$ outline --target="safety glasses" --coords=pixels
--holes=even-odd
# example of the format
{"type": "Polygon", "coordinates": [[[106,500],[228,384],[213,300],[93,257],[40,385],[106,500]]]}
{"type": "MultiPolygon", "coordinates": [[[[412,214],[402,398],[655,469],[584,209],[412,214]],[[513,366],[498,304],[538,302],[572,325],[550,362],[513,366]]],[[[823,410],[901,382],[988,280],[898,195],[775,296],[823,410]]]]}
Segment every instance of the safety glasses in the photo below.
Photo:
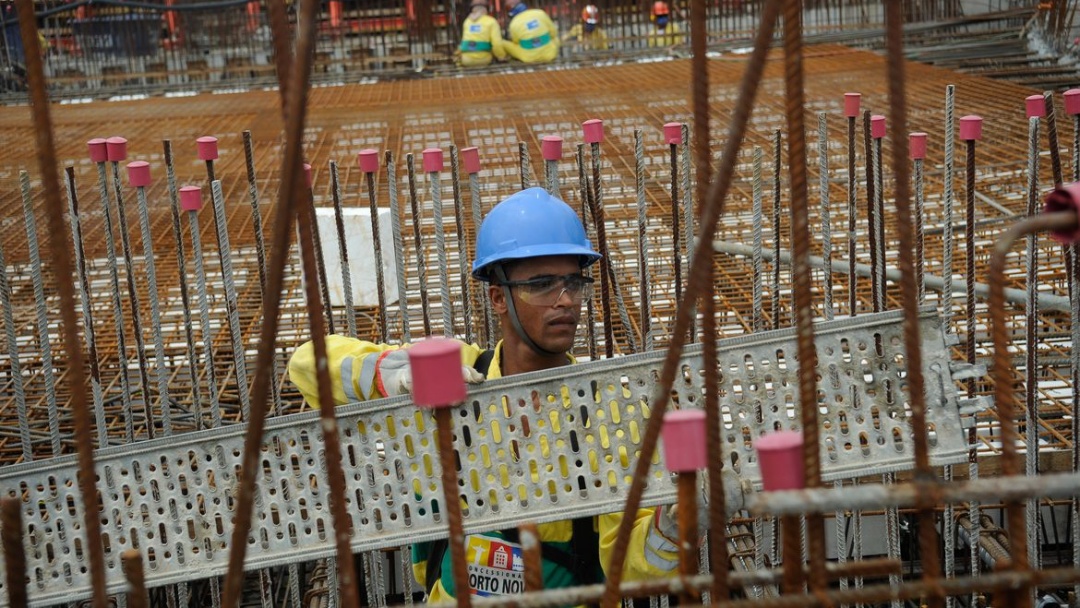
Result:
{"type": "Polygon", "coordinates": [[[569,274],[567,275],[547,275],[534,277],[526,280],[512,281],[502,281],[502,285],[518,288],[519,298],[526,303],[535,306],[553,306],[559,301],[565,292],[574,304],[578,304],[591,295],[591,289],[594,279],[580,274],[569,274]]]}

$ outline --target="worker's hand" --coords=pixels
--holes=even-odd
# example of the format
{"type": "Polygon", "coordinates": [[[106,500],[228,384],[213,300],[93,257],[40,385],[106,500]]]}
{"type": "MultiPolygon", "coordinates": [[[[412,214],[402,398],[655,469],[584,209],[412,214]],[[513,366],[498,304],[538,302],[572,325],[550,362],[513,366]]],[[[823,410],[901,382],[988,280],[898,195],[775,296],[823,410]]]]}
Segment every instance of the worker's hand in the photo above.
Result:
{"type": "MultiPolygon", "coordinates": [[[[411,393],[412,385],[411,371],[405,368],[398,376],[396,386],[392,388],[387,386],[388,390],[394,391],[390,396],[397,396],[411,393]]],[[[481,384],[485,379],[485,375],[471,367],[467,366],[462,366],[462,373],[464,382],[468,384],[481,384]]]]}
{"type": "MultiPolygon", "coordinates": [[[[737,475],[731,467],[725,467],[722,471],[724,494],[724,504],[726,513],[729,517],[744,507],[745,501],[745,494],[752,491],[752,486],[737,475]]],[[[697,503],[698,515],[698,530],[699,536],[703,536],[710,526],[709,505],[709,480],[707,474],[703,473],[700,476],[701,481],[697,503]]],[[[666,537],[674,541],[678,539],[678,505],[669,505],[662,508],[657,517],[657,528],[666,537]]]]}

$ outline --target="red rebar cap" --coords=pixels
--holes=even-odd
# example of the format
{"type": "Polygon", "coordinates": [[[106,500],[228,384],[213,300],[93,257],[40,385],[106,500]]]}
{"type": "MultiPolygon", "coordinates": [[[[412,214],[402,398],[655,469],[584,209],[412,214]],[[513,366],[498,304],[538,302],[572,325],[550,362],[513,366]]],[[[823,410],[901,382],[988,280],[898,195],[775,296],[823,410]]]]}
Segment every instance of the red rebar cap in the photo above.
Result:
{"type": "MultiPolygon", "coordinates": [[[[1044,207],[1044,212],[1048,213],[1072,211],[1080,216],[1080,183],[1073,183],[1055,189],[1046,196],[1044,207]]],[[[1074,244],[1080,242],[1080,219],[1077,224],[1070,230],[1057,230],[1051,231],[1051,235],[1054,240],[1066,244],[1074,244]]]]}
{"type": "Polygon", "coordinates": [[[462,164],[467,174],[475,174],[480,172],[481,168],[480,160],[478,152],[478,148],[476,146],[463,148],[459,151],[462,164]]]}
{"type": "Polygon", "coordinates": [[[764,490],[768,491],[802,489],[805,485],[802,454],[803,440],[801,432],[795,431],[778,431],[753,440],[754,447],[757,452],[764,490]]]}
{"type": "Polygon", "coordinates": [[[914,132],[909,135],[910,158],[913,160],[921,160],[925,158],[927,149],[927,133],[921,132],[914,132]]]}
{"type": "Polygon", "coordinates": [[[358,154],[358,163],[362,172],[367,173],[376,173],[379,169],[379,154],[377,150],[373,149],[363,149],[358,154]]]}
{"type": "Polygon", "coordinates": [[[423,164],[425,172],[430,173],[438,173],[443,171],[444,167],[444,154],[441,148],[428,148],[423,150],[423,164]]]}
{"type": "Polygon", "coordinates": [[[107,140],[103,138],[95,138],[88,141],[87,144],[89,155],[92,162],[101,163],[108,161],[107,140]]]}
{"type": "Polygon", "coordinates": [[[114,162],[120,162],[126,159],[127,155],[127,141],[124,137],[114,137],[106,138],[107,160],[114,162]]]}
{"type": "Polygon", "coordinates": [[[1076,115],[1080,114],[1080,89],[1070,89],[1064,93],[1065,106],[1066,112],[1070,115],[1076,115]]]}
{"type": "Polygon", "coordinates": [[[199,159],[205,161],[215,160],[219,157],[218,148],[218,138],[211,136],[203,136],[196,139],[199,159]]]}
{"type": "Polygon", "coordinates": [[[462,402],[466,396],[466,389],[462,371],[462,357],[459,343],[449,339],[436,337],[420,341],[407,349],[413,383],[412,392],[414,402],[418,407],[433,408],[441,408],[450,407],[462,402]]]}
{"type": "Polygon", "coordinates": [[[1026,105],[1026,114],[1028,118],[1036,117],[1038,118],[1042,118],[1046,116],[1046,111],[1045,100],[1043,96],[1037,94],[1026,97],[1025,103],[1026,105]]]}
{"type": "Polygon", "coordinates": [[[960,138],[965,141],[976,141],[981,139],[982,135],[982,126],[983,120],[980,116],[974,115],[971,115],[960,118],[960,138]]]}
{"type": "Polygon", "coordinates": [[[303,167],[306,184],[309,189],[313,187],[312,166],[308,163],[304,163],[303,167]]]}
{"type": "Polygon", "coordinates": [[[705,412],[701,410],[668,411],[663,418],[662,436],[665,464],[668,471],[677,473],[698,471],[707,468],[705,412]]]}
{"type": "Polygon", "coordinates": [[[677,145],[681,143],[682,137],[682,124],[677,122],[671,122],[664,124],[663,129],[664,137],[667,144],[672,145],[677,145]]]}
{"type": "Polygon", "coordinates": [[[145,161],[134,161],[127,164],[129,184],[134,187],[148,187],[151,183],[151,176],[149,163],[145,161]]]}
{"type": "Polygon", "coordinates": [[[584,122],[583,125],[584,139],[586,143],[598,143],[602,142],[604,134],[603,127],[603,121],[600,119],[591,119],[584,122]]]}
{"type": "Polygon", "coordinates": [[[844,94],[844,112],[846,117],[851,118],[858,117],[860,113],[861,97],[860,93],[850,92],[844,94]]]}
{"type": "Polygon", "coordinates": [[[875,139],[881,139],[885,137],[887,133],[886,126],[886,117],[882,115],[871,115],[871,137],[875,139]]]}
{"type": "Polygon", "coordinates": [[[561,159],[563,154],[563,139],[559,136],[542,136],[541,147],[542,155],[546,161],[557,161],[561,159]]]}
{"type": "Polygon", "coordinates": [[[181,207],[183,211],[192,211],[196,212],[200,211],[202,206],[201,191],[201,187],[197,186],[184,186],[179,189],[181,207]]]}

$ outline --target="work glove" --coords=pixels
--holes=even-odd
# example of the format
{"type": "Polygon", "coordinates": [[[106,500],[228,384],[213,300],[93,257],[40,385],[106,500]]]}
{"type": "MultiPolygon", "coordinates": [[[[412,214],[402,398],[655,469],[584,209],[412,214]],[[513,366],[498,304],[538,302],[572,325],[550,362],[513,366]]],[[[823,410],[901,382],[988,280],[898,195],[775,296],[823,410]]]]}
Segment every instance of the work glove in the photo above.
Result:
{"type": "MultiPolygon", "coordinates": [[[[411,370],[406,349],[400,349],[386,352],[376,366],[378,390],[386,397],[390,397],[410,394],[412,389],[412,381],[411,370]]],[[[479,384],[485,380],[485,375],[469,366],[462,365],[462,377],[467,384],[479,384]]]]}
{"type": "MultiPolygon", "coordinates": [[[[744,495],[752,490],[752,486],[739,477],[731,467],[725,467],[722,471],[723,483],[725,495],[725,513],[730,516],[742,509],[745,503],[744,495]]],[[[704,537],[710,526],[709,507],[709,482],[707,473],[701,473],[699,477],[699,494],[697,502],[698,517],[697,521],[699,538],[704,537]]],[[[674,542],[678,540],[678,504],[663,506],[657,514],[656,527],[661,534],[674,542]]]]}

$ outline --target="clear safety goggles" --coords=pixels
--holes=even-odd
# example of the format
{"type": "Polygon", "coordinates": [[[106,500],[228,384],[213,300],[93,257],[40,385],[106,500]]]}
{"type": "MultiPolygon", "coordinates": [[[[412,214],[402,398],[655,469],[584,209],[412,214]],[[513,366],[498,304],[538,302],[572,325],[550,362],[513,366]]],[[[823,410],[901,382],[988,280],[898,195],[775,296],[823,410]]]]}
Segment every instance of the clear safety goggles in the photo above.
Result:
{"type": "Polygon", "coordinates": [[[591,295],[594,279],[580,274],[569,274],[567,275],[547,275],[534,277],[526,280],[512,281],[503,281],[502,285],[518,288],[518,294],[521,300],[531,305],[538,306],[554,306],[561,298],[565,292],[574,304],[578,304],[591,295]]]}

